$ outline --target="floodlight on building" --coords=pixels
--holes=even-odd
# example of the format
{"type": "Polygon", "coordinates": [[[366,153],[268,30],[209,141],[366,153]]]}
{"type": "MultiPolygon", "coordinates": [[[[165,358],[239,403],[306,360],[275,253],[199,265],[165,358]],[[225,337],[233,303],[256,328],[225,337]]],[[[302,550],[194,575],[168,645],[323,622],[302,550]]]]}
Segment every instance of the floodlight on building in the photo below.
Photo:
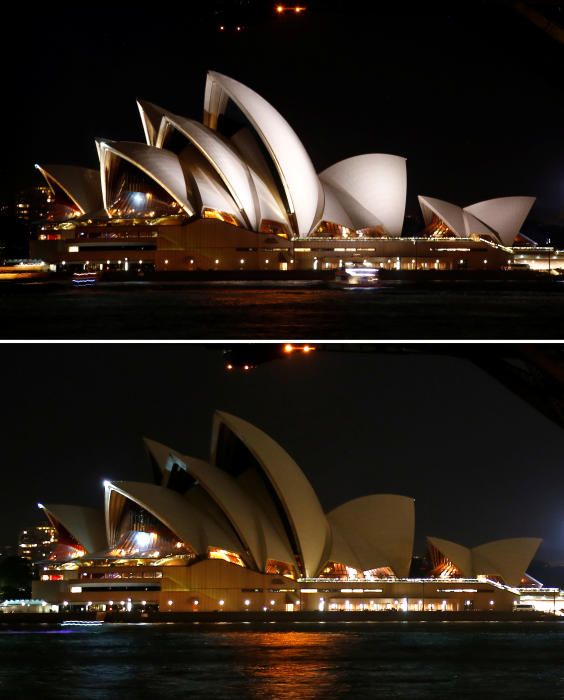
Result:
{"type": "Polygon", "coordinates": [[[137,546],[141,549],[145,549],[150,546],[152,538],[151,533],[143,532],[136,532],[134,536],[135,542],[137,546]]]}

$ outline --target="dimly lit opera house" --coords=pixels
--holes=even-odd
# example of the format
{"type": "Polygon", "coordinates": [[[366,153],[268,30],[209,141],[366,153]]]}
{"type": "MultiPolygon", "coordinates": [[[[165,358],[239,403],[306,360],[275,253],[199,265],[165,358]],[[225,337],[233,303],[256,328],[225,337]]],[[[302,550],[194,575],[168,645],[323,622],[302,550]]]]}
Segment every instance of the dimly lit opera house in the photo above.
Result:
{"type": "Polygon", "coordinates": [[[349,501],[325,513],[312,486],[292,457],[266,433],[239,417],[218,411],[214,415],[209,461],[187,456],[153,440],[144,440],[153,479],[149,482],[104,481],[105,501],[103,509],[74,505],[38,504],[56,531],[59,543],[33,585],[33,596],[67,611],[158,611],[162,612],[261,611],[471,611],[512,610],[527,596],[543,594],[542,585],[526,573],[541,541],[535,538],[516,538],[495,541],[469,548],[446,539],[427,537],[426,564],[414,573],[413,549],[415,526],[414,500],[407,496],[372,494],[349,501]]]}
{"type": "Polygon", "coordinates": [[[36,165],[51,191],[51,209],[31,245],[30,254],[61,270],[113,271],[332,270],[352,265],[401,270],[507,269],[515,265],[546,270],[551,253],[553,269],[558,268],[558,252],[537,246],[520,232],[535,199],[528,196],[495,198],[463,207],[431,197],[418,197],[424,226],[420,233],[403,236],[407,186],[406,158],[395,155],[372,153],[346,158],[318,174],[303,144],[286,120],[264,98],[242,83],[215,72],[207,73],[202,122],[177,115],[148,102],[137,102],[147,143],[97,139],[99,170],[69,165],[36,165]]]}

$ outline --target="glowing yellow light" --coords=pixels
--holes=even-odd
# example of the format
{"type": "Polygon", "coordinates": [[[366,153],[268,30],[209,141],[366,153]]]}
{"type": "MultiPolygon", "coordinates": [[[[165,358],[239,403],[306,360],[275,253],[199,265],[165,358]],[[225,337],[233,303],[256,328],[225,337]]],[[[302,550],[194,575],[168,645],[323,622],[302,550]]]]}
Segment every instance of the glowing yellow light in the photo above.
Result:
{"type": "Polygon", "coordinates": [[[232,370],[233,369],[233,365],[232,364],[228,364],[227,367],[228,370],[232,370]]]}
{"type": "Polygon", "coordinates": [[[282,5],[278,5],[276,9],[276,10],[279,14],[284,12],[284,7],[282,5]]]}
{"type": "Polygon", "coordinates": [[[294,349],[292,345],[290,344],[286,344],[284,347],[284,351],[285,353],[289,353],[293,352],[294,349]]]}

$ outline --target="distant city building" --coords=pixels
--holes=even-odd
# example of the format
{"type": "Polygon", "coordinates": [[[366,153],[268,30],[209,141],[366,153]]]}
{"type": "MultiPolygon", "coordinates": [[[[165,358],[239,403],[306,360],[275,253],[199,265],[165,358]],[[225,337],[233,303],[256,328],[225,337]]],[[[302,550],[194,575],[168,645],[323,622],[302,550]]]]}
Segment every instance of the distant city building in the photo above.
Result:
{"type": "Polygon", "coordinates": [[[50,188],[46,185],[40,185],[20,192],[16,198],[14,208],[14,215],[17,221],[31,223],[46,219],[55,200],[50,188]]]}
{"type": "Polygon", "coordinates": [[[242,419],[223,412],[215,412],[209,461],[189,457],[153,440],[145,440],[153,477],[153,483],[106,481],[104,510],[76,505],[39,505],[57,534],[60,545],[52,561],[45,565],[33,587],[33,597],[72,609],[106,610],[215,611],[276,610],[363,611],[394,610],[417,611],[511,610],[519,601],[522,590],[529,595],[543,586],[525,573],[541,541],[536,538],[514,538],[488,543],[471,549],[447,540],[428,538],[427,566],[411,577],[415,528],[415,506],[412,497],[376,493],[349,501],[325,514],[310,482],[290,455],[266,433],[242,419]]]}
{"type": "Polygon", "coordinates": [[[52,554],[57,544],[57,534],[55,528],[45,525],[28,527],[20,533],[18,540],[18,556],[22,557],[34,563],[36,563],[47,560],[52,554]]]}
{"type": "Polygon", "coordinates": [[[33,224],[47,218],[52,210],[55,199],[51,189],[46,185],[38,185],[19,192],[10,198],[5,198],[0,204],[0,218],[14,220],[19,223],[33,224]]]}
{"type": "Polygon", "coordinates": [[[425,227],[418,232],[413,220],[404,223],[407,187],[406,159],[401,156],[377,153],[362,154],[342,160],[318,174],[303,144],[285,119],[262,97],[240,82],[215,72],[208,73],[205,91],[203,124],[147,102],[137,102],[147,143],[96,140],[100,169],[63,165],[37,165],[51,192],[51,208],[29,254],[67,269],[106,270],[327,270],[357,264],[397,270],[498,269],[513,263],[512,245],[534,201],[531,196],[489,200],[463,209],[440,200],[420,198],[425,227]]]}

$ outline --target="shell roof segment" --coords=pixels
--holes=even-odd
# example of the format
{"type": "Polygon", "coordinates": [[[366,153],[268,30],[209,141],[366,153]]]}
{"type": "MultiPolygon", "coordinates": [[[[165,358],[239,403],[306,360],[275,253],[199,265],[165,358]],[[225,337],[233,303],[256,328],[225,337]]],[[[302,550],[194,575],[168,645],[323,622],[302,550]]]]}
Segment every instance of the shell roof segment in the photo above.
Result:
{"type": "Polygon", "coordinates": [[[392,236],[400,236],[402,231],[406,205],[407,181],[406,158],[387,154],[364,154],[343,160],[329,167],[320,174],[321,181],[328,184],[334,189],[341,204],[349,215],[356,229],[372,227],[381,225],[385,233],[392,236]]]}
{"type": "Polygon", "coordinates": [[[323,191],[320,186],[317,174],[308,154],[299,138],[285,119],[265,99],[249,88],[238,81],[216,72],[210,71],[207,77],[204,106],[206,123],[211,126],[217,125],[217,119],[224,112],[229,98],[233,101],[249,121],[271,157],[274,166],[279,175],[290,215],[295,215],[295,224],[294,233],[299,236],[306,237],[319,221],[324,205],[323,191]]]}

